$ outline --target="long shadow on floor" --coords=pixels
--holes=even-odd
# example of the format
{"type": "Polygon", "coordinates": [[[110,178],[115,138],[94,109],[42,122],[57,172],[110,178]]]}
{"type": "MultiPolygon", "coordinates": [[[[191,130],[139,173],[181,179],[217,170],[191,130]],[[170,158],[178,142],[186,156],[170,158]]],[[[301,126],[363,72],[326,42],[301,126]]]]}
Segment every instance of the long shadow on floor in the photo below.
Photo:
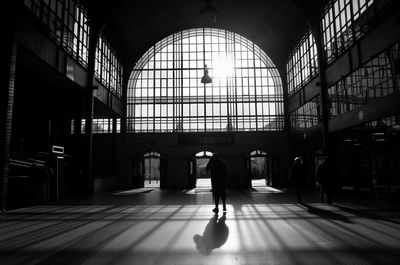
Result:
{"type": "Polygon", "coordinates": [[[226,213],[224,213],[221,218],[218,219],[218,214],[214,214],[214,215],[210,220],[205,229],[202,235],[197,234],[192,237],[196,245],[197,250],[204,255],[210,255],[213,250],[220,247],[225,244],[228,238],[229,232],[229,227],[225,224],[226,218],[226,213]]]}
{"type": "Polygon", "coordinates": [[[301,205],[306,208],[309,213],[312,214],[317,215],[323,218],[327,219],[331,219],[340,221],[346,223],[353,223],[349,218],[343,215],[333,211],[327,210],[320,208],[315,207],[310,205],[303,202],[301,205]]]}
{"type": "Polygon", "coordinates": [[[392,223],[396,224],[400,224],[400,221],[396,220],[394,220],[394,218],[398,217],[398,215],[395,215],[393,219],[391,219],[387,217],[382,216],[371,212],[371,210],[366,210],[354,209],[349,207],[334,203],[332,205],[340,209],[340,210],[363,218],[372,219],[389,222],[392,223]]]}

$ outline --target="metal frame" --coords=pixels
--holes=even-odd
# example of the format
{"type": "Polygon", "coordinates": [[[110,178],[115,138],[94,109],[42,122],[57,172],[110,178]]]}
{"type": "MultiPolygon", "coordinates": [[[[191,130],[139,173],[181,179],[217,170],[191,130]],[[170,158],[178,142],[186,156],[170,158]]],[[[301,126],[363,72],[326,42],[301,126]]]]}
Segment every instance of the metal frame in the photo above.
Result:
{"type": "Polygon", "coordinates": [[[178,32],[162,40],[148,50],[139,61],[132,72],[128,83],[127,100],[127,133],[211,132],[220,131],[269,131],[284,130],[283,92],[281,79],[276,67],[264,52],[252,42],[237,34],[225,30],[206,28],[198,28],[178,32]],[[232,70],[225,76],[216,74],[217,67],[216,62],[218,57],[232,62],[232,70]],[[213,82],[205,86],[200,83],[204,68],[204,63],[208,66],[213,82]]]}

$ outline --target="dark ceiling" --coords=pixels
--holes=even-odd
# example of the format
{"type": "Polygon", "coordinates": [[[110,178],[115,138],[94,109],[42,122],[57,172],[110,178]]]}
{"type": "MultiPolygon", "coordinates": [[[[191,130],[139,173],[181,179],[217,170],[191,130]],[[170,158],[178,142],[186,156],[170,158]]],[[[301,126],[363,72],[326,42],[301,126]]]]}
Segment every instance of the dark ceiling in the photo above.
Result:
{"type": "MultiPolygon", "coordinates": [[[[135,63],[152,45],[171,34],[185,29],[209,26],[201,23],[199,17],[200,10],[204,7],[206,0],[82,0],[88,10],[89,16],[94,19],[96,24],[104,26],[104,30],[115,46],[124,53],[120,55],[131,68],[135,63]]],[[[211,3],[217,10],[217,22],[210,26],[231,31],[241,35],[252,41],[266,52],[278,67],[283,68],[288,55],[293,47],[308,28],[308,22],[319,18],[324,1],[319,0],[215,0],[211,3]]]]}

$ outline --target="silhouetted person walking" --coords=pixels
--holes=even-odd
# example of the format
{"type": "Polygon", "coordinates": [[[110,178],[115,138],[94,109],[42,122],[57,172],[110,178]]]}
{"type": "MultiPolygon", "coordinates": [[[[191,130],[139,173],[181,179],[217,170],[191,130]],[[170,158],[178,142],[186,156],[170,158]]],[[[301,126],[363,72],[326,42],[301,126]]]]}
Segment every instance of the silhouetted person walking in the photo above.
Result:
{"type": "Polygon", "coordinates": [[[297,199],[300,204],[302,201],[302,197],[301,190],[304,184],[306,176],[307,171],[305,166],[301,157],[296,157],[292,166],[290,174],[290,181],[295,185],[297,194],[297,199]]]}
{"type": "Polygon", "coordinates": [[[219,158],[217,154],[214,154],[210,159],[206,167],[206,171],[211,171],[211,177],[212,193],[214,198],[215,204],[215,208],[212,210],[216,213],[218,213],[219,199],[221,197],[223,205],[223,211],[226,211],[226,194],[225,187],[227,176],[227,169],[224,161],[220,158],[219,158]]]}
{"type": "Polygon", "coordinates": [[[325,157],[322,162],[318,167],[317,169],[317,173],[316,177],[318,184],[320,192],[320,198],[321,202],[325,202],[330,203],[331,201],[331,178],[330,176],[332,168],[329,165],[329,161],[328,157],[325,157]]]}

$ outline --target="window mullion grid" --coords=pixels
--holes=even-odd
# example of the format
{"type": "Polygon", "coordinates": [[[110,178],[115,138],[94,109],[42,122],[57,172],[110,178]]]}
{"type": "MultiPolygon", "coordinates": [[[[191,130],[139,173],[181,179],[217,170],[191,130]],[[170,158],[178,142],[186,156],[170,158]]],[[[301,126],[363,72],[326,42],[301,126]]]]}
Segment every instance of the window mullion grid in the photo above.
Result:
{"type": "Polygon", "coordinates": [[[173,40],[172,45],[172,52],[173,52],[172,56],[173,60],[172,71],[172,79],[173,77],[172,84],[172,105],[173,103],[172,110],[172,118],[173,122],[172,126],[172,130],[174,133],[176,126],[176,117],[175,113],[176,101],[176,96],[175,92],[176,86],[175,82],[176,78],[175,76],[176,62],[176,48],[175,50],[176,44],[176,34],[173,34],[172,36],[173,40]]]}
{"type": "Polygon", "coordinates": [[[305,46],[306,52],[305,50],[306,61],[308,72],[307,80],[311,79],[312,75],[311,62],[311,47],[310,43],[309,36],[307,33],[305,36],[305,46]]]}
{"type": "Polygon", "coordinates": [[[238,105],[237,80],[237,73],[236,75],[237,67],[237,60],[236,56],[237,51],[235,34],[232,34],[233,42],[233,57],[234,61],[233,70],[234,82],[235,98],[235,102],[236,106],[235,111],[235,131],[239,130],[238,129],[238,105]]]}
{"type": "MultiPolygon", "coordinates": [[[[76,58],[80,61],[82,61],[80,54],[81,36],[81,25],[83,25],[83,22],[81,21],[82,17],[80,6],[79,8],[76,8],[75,6],[74,11],[78,13],[79,14],[75,14],[74,20],[76,20],[76,15],[78,16],[77,21],[73,21],[77,23],[77,36],[75,36],[73,37],[76,38],[77,45],[76,43],[76,58]]],[[[73,33],[73,28],[72,31],[73,33]]]]}
{"type": "Polygon", "coordinates": [[[249,64],[249,53],[247,49],[246,51],[246,64],[247,82],[247,96],[248,94],[247,103],[247,113],[249,113],[245,116],[247,116],[248,130],[250,129],[250,123],[249,119],[250,115],[250,100],[251,96],[250,89],[250,80],[249,71],[250,73],[249,64]]]}
{"type": "Polygon", "coordinates": [[[183,42],[183,33],[181,33],[181,37],[180,41],[181,45],[181,56],[180,61],[181,59],[180,76],[180,82],[181,80],[180,89],[180,104],[181,102],[180,109],[180,117],[181,115],[180,124],[182,132],[184,131],[184,118],[183,105],[184,101],[183,94],[183,76],[184,78],[183,72],[183,68],[184,64],[183,60],[184,56],[183,42]]]}
{"type": "MultiPolygon", "coordinates": [[[[356,34],[354,24],[355,26],[354,20],[354,16],[353,1],[349,1],[351,17],[350,16],[351,26],[350,24],[352,36],[351,43],[352,41],[353,43],[356,38],[356,34]]],[[[357,0],[355,0],[359,2],[358,3],[359,10],[356,11],[360,14],[358,15],[361,16],[360,9],[360,2],[357,0]]],[[[347,12],[345,12],[346,14],[346,25],[347,27],[348,20],[347,16],[347,12]]]]}
{"type": "Polygon", "coordinates": [[[66,7],[65,6],[67,1],[69,2],[70,0],[64,0],[62,1],[61,18],[61,28],[60,39],[60,43],[59,43],[64,49],[68,51],[67,44],[66,46],[64,42],[65,30],[65,11],[64,11],[66,7]]]}
{"type": "Polygon", "coordinates": [[[106,68],[106,87],[109,88],[110,88],[110,73],[111,57],[111,49],[109,44],[107,40],[106,42],[106,59],[107,63],[106,68]]]}
{"type": "MultiPolygon", "coordinates": [[[[156,111],[156,91],[156,55],[156,49],[154,49],[153,57],[155,61],[153,65],[153,96],[152,94],[153,99],[153,103],[151,106],[153,109],[153,117],[152,132],[155,133],[156,115],[155,111],[156,111]]],[[[158,71],[160,71],[159,68],[158,71]]]]}
{"type": "Polygon", "coordinates": [[[103,53],[103,38],[101,37],[100,36],[98,45],[99,49],[99,78],[101,82],[103,79],[103,69],[104,65],[102,64],[104,64],[103,53]]]}
{"type": "MultiPolygon", "coordinates": [[[[204,101],[203,105],[204,111],[203,115],[204,121],[204,130],[206,133],[207,129],[207,123],[206,116],[207,118],[206,111],[206,84],[203,84],[203,89],[204,97],[203,95],[204,101]]],[[[203,67],[205,67],[206,53],[206,48],[205,50],[206,45],[205,38],[205,29],[204,27],[202,32],[203,44],[203,67]]],[[[212,54],[212,44],[211,39],[213,38],[210,38],[210,48],[211,46],[210,54],[212,54]]]]}
{"type": "Polygon", "coordinates": [[[303,74],[303,67],[304,69],[303,60],[303,55],[304,57],[303,51],[304,47],[303,44],[305,43],[301,43],[301,44],[298,48],[298,52],[299,56],[298,60],[299,66],[299,72],[300,78],[298,86],[298,90],[300,90],[303,84],[304,77],[303,74]]]}
{"type": "Polygon", "coordinates": [[[192,102],[190,85],[191,79],[191,73],[192,65],[191,67],[192,51],[192,41],[189,35],[188,39],[188,43],[186,44],[188,48],[187,49],[188,54],[187,58],[188,62],[188,69],[185,70],[188,71],[187,79],[188,77],[188,83],[189,87],[185,88],[186,89],[188,90],[187,95],[188,93],[188,98],[186,103],[188,107],[188,115],[187,113],[188,119],[188,130],[190,133],[192,125],[191,122],[193,118],[192,119],[191,110],[191,106],[192,102]]]}
{"type": "MultiPolygon", "coordinates": [[[[231,116],[235,116],[235,129],[239,127],[239,119],[238,121],[239,110],[237,106],[238,102],[238,85],[237,74],[236,70],[237,64],[236,60],[238,55],[236,49],[236,43],[232,43],[232,47],[229,46],[230,42],[228,37],[225,43],[225,52],[228,53],[232,48],[234,53],[233,56],[235,58],[234,63],[234,79],[227,79],[225,83],[228,95],[230,96],[222,98],[221,92],[213,91],[216,93],[214,98],[204,92],[209,91],[203,87],[204,91],[203,104],[204,111],[203,115],[204,123],[204,128],[200,128],[203,131],[207,131],[207,126],[211,131],[216,130],[222,130],[222,124],[226,122],[231,125],[233,125],[231,119],[230,121],[231,116]],[[225,112],[229,113],[229,119],[222,119],[221,112],[221,108],[218,115],[216,111],[215,107],[222,107],[227,108],[225,112]],[[207,110],[212,110],[211,118],[207,120],[207,110]],[[210,108],[205,108],[209,105],[205,105],[209,97],[211,99],[210,104],[210,108]],[[222,100],[226,102],[226,104],[222,104],[222,100]],[[216,106],[219,101],[220,106],[216,106]],[[216,122],[219,122],[219,125],[217,126],[216,122]],[[209,124],[210,121],[213,124],[209,124]]],[[[265,108],[269,108],[274,107],[270,103],[271,99],[266,102],[267,106],[263,103],[265,98],[263,95],[262,98],[257,98],[260,96],[256,89],[257,85],[262,86],[263,84],[263,79],[264,73],[265,72],[261,71],[261,79],[257,80],[257,71],[255,57],[256,53],[254,44],[249,43],[249,45],[245,44],[248,49],[250,46],[250,50],[244,49],[243,53],[245,58],[245,67],[240,68],[246,72],[241,75],[241,80],[246,82],[247,89],[246,89],[240,93],[242,102],[240,112],[242,112],[244,107],[245,108],[244,112],[241,114],[243,119],[240,125],[242,125],[244,131],[253,130],[261,130],[262,126],[262,123],[258,124],[258,121],[265,121],[264,117],[257,117],[257,113],[265,108]],[[248,56],[250,52],[253,52],[253,57],[248,56]],[[262,105],[256,105],[259,100],[262,105]],[[250,93],[250,89],[254,89],[255,91],[250,93]],[[253,50],[251,51],[251,45],[253,45],[253,50]],[[256,115],[252,115],[252,113],[255,111],[256,115]],[[254,77],[254,81],[249,79],[254,77]],[[252,104],[256,104],[252,107],[251,106],[252,104]],[[255,123],[253,122],[257,123],[253,126],[251,126],[255,123]],[[248,74],[252,73],[251,76],[248,74]],[[249,86],[252,84],[252,87],[249,86]],[[243,102],[244,99],[245,105],[243,102]]],[[[197,114],[194,108],[192,109],[191,104],[196,104],[197,108],[199,105],[198,95],[194,95],[190,90],[189,93],[189,113],[183,112],[186,111],[186,106],[184,109],[184,104],[186,101],[183,88],[187,81],[183,82],[183,70],[183,58],[184,60],[183,53],[184,49],[182,41],[183,37],[181,32],[181,39],[178,45],[173,45],[172,48],[175,49],[180,47],[181,48],[179,52],[174,51],[173,59],[173,69],[172,76],[174,81],[172,85],[174,87],[171,93],[173,96],[172,103],[178,103],[175,111],[175,105],[171,110],[177,114],[171,113],[173,120],[177,117],[179,117],[181,122],[173,128],[180,131],[186,126],[188,121],[194,120],[191,116],[193,114],[197,114]],[[175,57],[180,54],[181,55],[180,62],[181,66],[176,69],[176,65],[179,63],[175,57]],[[189,114],[189,117],[184,118],[184,116],[189,114]],[[179,70],[175,71],[174,69],[179,70]]],[[[155,132],[156,130],[156,124],[158,121],[156,110],[155,104],[157,94],[155,89],[161,89],[156,86],[156,82],[154,82],[156,77],[156,69],[155,65],[152,65],[153,75],[153,97],[153,102],[145,101],[147,102],[141,102],[148,105],[153,103],[152,107],[153,111],[153,117],[148,117],[147,120],[152,119],[153,130],[147,130],[155,132]]],[[[215,37],[224,32],[222,31],[217,34],[211,34],[214,38],[215,43],[212,40],[209,44],[212,48],[209,54],[213,57],[218,56],[217,55],[217,52],[223,53],[223,47],[219,50],[219,45],[223,43],[221,39],[215,37]],[[215,56],[212,56],[212,52],[216,53],[215,56]],[[215,48],[212,44],[214,44],[215,48]]],[[[203,61],[206,58],[205,53],[205,31],[206,30],[202,29],[203,45],[203,61]]],[[[273,102],[275,102],[275,109],[280,113],[280,105],[281,101],[277,101],[277,98],[273,98],[273,102]]],[[[223,82],[218,82],[212,85],[218,85],[217,87],[221,88],[224,86],[223,82]]],[[[193,79],[195,76],[192,76],[192,72],[190,72],[189,77],[189,85],[190,83],[190,79],[193,79]]],[[[270,74],[268,70],[265,74],[267,81],[270,74]]],[[[152,51],[153,55],[160,49],[157,48],[152,51]]],[[[194,115],[197,123],[199,120],[198,115],[194,115]]],[[[271,115],[268,115],[268,121],[271,122],[271,115]]],[[[190,36],[190,34],[185,34],[184,38],[190,36]]],[[[194,130],[196,129],[194,126],[188,130],[194,130]]],[[[230,126],[227,128],[233,129],[233,126],[230,126]]],[[[112,60],[110,64],[115,64],[112,60]]],[[[225,38],[228,34],[225,32],[225,38]]],[[[301,65],[306,64],[304,61],[301,65]]],[[[269,82],[267,82],[268,86],[269,90],[269,82]]],[[[197,52],[195,57],[198,56],[197,52]]],[[[264,111],[260,114],[263,115],[264,111]]],[[[198,73],[196,72],[196,78],[198,73]]],[[[197,125],[197,129],[200,127],[197,125]]],[[[145,86],[147,84],[142,84],[145,86]]],[[[235,36],[232,37],[235,39],[235,36]]],[[[198,66],[195,68],[198,69],[198,66]]]]}
{"type": "MultiPolygon", "coordinates": [[[[257,107],[257,77],[255,61],[255,53],[254,55],[255,46],[253,42],[252,49],[253,54],[252,58],[253,58],[252,62],[253,66],[254,80],[253,85],[254,83],[254,102],[250,102],[250,104],[254,104],[255,116],[256,131],[258,131],[258,125],[257,121],[258,116],[257,107]]],[[[251,113],[250,114],[251,116],[251,113]]]]}
{"type": "MultiPolygon", "coordinates": [[[[332,11],[331,16],[332,14],[331,20],[331,24],[333,27],[333,33],[331,37],[331,39],[333,39],[335,54],[334,52],[334,57],[337,57],[339,52],[338,41],[338,30],[336,27],[336,21],[335,23],[336,18],[336,14],[334,8],[334,3],[339,0],[336,0],[332,1],[331,9],[332,11]]],[[[346,1],[348,0],[344,0],[346,1]]]]}

